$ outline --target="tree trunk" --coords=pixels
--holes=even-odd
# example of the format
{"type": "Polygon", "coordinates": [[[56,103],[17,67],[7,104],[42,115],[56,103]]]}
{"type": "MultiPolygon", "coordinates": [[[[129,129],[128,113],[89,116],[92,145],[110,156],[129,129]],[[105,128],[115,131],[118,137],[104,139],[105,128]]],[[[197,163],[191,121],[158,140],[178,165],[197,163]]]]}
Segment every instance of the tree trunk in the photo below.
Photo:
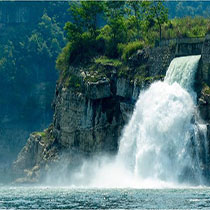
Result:
{"type": "Polygon", "coordinates": [[[162,37],[161,24],[159,24],[159,25],[159,40],[160,42],[162,37]]]}

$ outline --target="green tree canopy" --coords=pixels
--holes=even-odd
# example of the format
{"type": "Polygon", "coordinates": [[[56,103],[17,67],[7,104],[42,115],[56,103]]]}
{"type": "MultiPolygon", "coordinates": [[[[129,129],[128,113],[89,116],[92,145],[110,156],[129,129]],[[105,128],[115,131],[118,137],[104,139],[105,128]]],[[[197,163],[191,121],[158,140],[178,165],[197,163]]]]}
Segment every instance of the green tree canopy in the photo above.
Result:
{"type": "Polygon", "coordinates": [[[65,26],[65,28],[67,31],[68,38],[71,42],[72,41],[76,40],[79,36],[80,39],[82,33],[87,31],[90,32],[91,36],[96,37],[97,33],[98,26],[97,19],[99,15],[103,12],[104,8],[104,2],[96,1],[83,1],[79,2],[74,2],[70,3],[70,6],[69,11],[72,18],[72,21],[67,22],[65,26]]]}
{"type": "Polygon", "coordinates": [[[148,27],[151,28],[156,25],[158,25],[159,29],[159,40],[161,40],[162,36],[162,25],[168,21],[168,9],[163,5],[163,1],[156,1],[148,2],[144,1],[142,4],[142,5],[144,9],[145,19],[148,23],[148,27]]]}

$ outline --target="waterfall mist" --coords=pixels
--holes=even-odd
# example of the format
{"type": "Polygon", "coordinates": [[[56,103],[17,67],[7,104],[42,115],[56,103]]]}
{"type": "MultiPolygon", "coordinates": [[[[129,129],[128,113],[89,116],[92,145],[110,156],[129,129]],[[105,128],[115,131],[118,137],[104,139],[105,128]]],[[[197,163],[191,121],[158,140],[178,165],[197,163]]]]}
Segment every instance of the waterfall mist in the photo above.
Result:
{"type": "Polygon", "coordinates": [[[146,90],[142,91],[135,106],[133,114],[129,122],[124,129],[120,141],[118,154],[114,157],[108,157],[104,156],[95,158],[89,161],[84,161],[81,167],[69,177],[66,173],[65,178],[70,185],[82,187],[125,187],[152,188],[171,187],[179,185],[199,185],[203,184],[202,168],[205,161],[206,151],[206,125],[202,124],[197,113],[195,101],[196,95],[193,90],[194,78],[199,62],[200,56],[188,56],[173,59],[169,67],[166,76],[163,82],[159,81],[154,83],[146,90]]]}

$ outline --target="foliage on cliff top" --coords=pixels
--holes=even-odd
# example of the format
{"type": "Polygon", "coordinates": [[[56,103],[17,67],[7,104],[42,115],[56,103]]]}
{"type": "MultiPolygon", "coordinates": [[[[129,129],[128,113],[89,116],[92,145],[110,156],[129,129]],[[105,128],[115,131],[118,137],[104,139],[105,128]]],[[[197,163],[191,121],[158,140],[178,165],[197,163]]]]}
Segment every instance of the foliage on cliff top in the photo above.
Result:
{"type": "MultiPolygon", "coordinates": [[[[72,21],[66,23],[65,28],[67,32],[67,38],[69,42],[67,46],[60,55],[57,60],[57,68],[63,71],[67,70],[69,65],[79,65],[82,63],[89,63],[94,57],[101,56],[105,56],[112,59],[121,58],[126,61],[130,55],[131,55],[141,48],[149,42],[154,42],[154,40],[145,42],[142,40],[148,40],[147,33],[144,31],[153,30],[161,31],[159,39],[161,39],[162,24],[167,21],[167,10],[163,5],[162,1],[156,2],[152,2],[144,1],[135,3],[127,1],[128,2],[121,1],[117,2],[107,1],[109,2],[97,1],[89,2],[86,1],[82,2],[71,2],[69,11],[71,12],[72,21]],[[105,25],[100,23],[104,21],[105,25]]],[[[158,38],[158,36],[154,38],[158,38]]]]}
{"type": "Polygon", "coordinates": [[[68,43],[59,56],[56,62],[56,66],[66,78],[63,83],[79,89],[80,84],[79,80],[72,77],[74,73],[69,71],[69,65],[81,66],[90,68],[85,80],[91,82],[95,82],[109,75],[104,68],[106,66],[111,72],[110,66],[116,67],[118,75],[124,77],[130,77],[140,83],[157,78],[150,78],[146,68],[144,64],[140,66],[138,75],[137,70],[133,71],[128,67],[131,63],[129,58],[139,50],[149,46],[154,46],[159,41],[163,39],[194,37],[203,37],[207,32],[210,27],[209,20],[201,17],[189,18],[191,17],[177,18],[168,21],[167,16],[167,10],[163,5],[163,1],[153,2],[144,1],[140,2],[98,2],[74,2],[69,9],[72,16],[72,21],[66,23],[65,28],[67,35],[68,43]],[[105,21],[106,25],[100,24],[101,20],[105,21]]]}
{"type": "Polygon", "coordinates": [[[163,5],[163,1],[151,2],[146,1],[138,2],[102,2],[93,1],[95,2],[75,2],[70,5],[70,12],[72,17],[72,21],[66,23],[65,29],[67,32],[67,37],[69,42],[62,52],[59,56],[56,63],[57,69],[63,71],[67,70],[70,65],[85,65],[94,61],[95,57],[101,57],[105,56],[109,59],[117,59],[126,65],[127,65],[129,58],[140,49],[144,48],[146,46],[153,46],[161,39],[165,39],[191,37],[201,37],[205,35],[210,27],[209,24],[209,20],[201,17],[189,18],[191,17],[177,18],[168,21],[167,14],[167,10],[163,5]]]}
{"type": "Polygon", "coordinates": [[[140,41],[133,41],[135,42],[130,42],[126,44],[120,44],[118,45],[118,49],[121,55],[121,59],[125,62],[127,62],[130,57],[136,52],[141,49],[143,49],[144,45],[145,46],[144,42],[140,41]]]}
{"type": "Polygon", "coordinates": [[[104,80],[109,79],[110,75],[113,69],[115,71],[122,68],[123,64],[119,59],[115,59],[107,58],[106,56],[102,56],[94,59],[92,63],[88,66],[88,72],[86,72],[85,81],[86,82],[96,82],[100,80],[104,80]]]}
{"type": "Polygon", "coordinates": [[[102,56],[102,57],[95,58],[94,61],[95,64],[99,64],[104,66],[109,65],[116,67],[118,67],[122,65],[122,63],[119,59],[115,59],[107,58],[106,56],[102,56]]]}

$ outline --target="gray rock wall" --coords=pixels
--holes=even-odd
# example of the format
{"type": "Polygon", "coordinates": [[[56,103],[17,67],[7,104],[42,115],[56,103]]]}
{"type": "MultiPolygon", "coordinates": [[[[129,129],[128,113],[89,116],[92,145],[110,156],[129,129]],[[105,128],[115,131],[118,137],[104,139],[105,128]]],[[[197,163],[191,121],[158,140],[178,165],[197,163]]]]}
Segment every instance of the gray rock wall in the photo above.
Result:
{"type": "Polygon", "coordinates": [[[94,95],[86,96],[90,94],[80,93],[76,92],[74,89],[60,88],[57,96],[55,100],[55,109],[53,127],[53,134],[56,139],[66,148],[73,148],[86,153],[92,153],[104,151],[109,152],[117,152],[118,137],[120,136],[121,131],[126,119],[122,117],[122,113],[125,112],[125,108],[121,110],[120,102],[121,104],[120,98],[116,95],[107,95],[107,92],[110,92],[110,88],[108,84],[103,90],[102,92],[101,87],[101,83],[98,84],[93,84],[91,85],[95,92],[97,97],[92,97],[94,95]],[[97,94],[98,92],[98,87],[100,91],[101,89],[101,94],[97,94]]]}
{"type": "Polygon", "coordinates": [[[169,67],[170,63],[173,59],[175,56],[175,46],[165,46],[161,47],[153,48],[154,49],[150,50],[148,63],[149,67],[149,72],[151,76],[160,75],[165,75],[168,67],[169,67]]]}

